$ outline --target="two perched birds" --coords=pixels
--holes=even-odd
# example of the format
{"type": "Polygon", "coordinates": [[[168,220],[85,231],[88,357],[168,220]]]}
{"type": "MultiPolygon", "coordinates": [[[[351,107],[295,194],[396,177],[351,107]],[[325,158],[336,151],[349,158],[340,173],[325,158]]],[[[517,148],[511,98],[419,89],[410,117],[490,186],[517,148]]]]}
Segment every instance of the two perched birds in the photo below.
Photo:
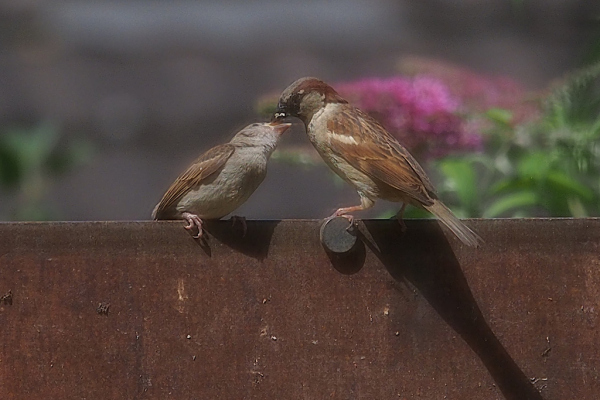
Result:
{"type": "Polygon", "coordinates": [[[276,111],[270,124],[253,124],[243,129],[227,144],[216,147],[206,152],[173,183],[153,212],[153,219],[184,219],[188,221],[187,229],[198,229],[198,237],[202,235],[202,219],[219,219],[230,213],[246,201],[265,177],[267,160],[277,145],[279,137],[291,124],[281,122],[288,116],[297,117],[303,122],[309,139],[328,166],[343,179],[354,186],[360,197],[360,205],[338,209],[330,218],[344,216],[353,222],[352,212],[364,210],[372,207],[378,198],[403,203],[398,214],[400,222],[406,204],[424,208],[436,216],[466,245],[477,248],[482,239],[455,216],[437,197],[435,189],[424,171],[412,155],[373,118],[349,104],[331,86],[315,78],[308,77],[297,80],[284,90],[279,100],[276,111]]]}

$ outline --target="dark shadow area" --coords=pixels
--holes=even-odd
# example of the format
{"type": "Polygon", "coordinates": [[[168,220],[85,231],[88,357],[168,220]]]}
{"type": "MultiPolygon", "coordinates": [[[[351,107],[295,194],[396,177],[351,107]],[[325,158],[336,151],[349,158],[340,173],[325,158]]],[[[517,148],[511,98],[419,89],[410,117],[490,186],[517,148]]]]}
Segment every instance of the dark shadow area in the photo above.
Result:
{"type": "Polygon", "coordinates": [[[412,283],[446,322],[457,332],[481,359],[507,400],[544,400],[541,395],[507,352],[486,322],[476,302],[454,253],[439,225],[436,221],[406,221],[407,229],[404,234],[396,221],[376,220],[366,220],[361,228],[361,235],[366,244],[382,262],[394,279],[401,282],[406,280],[412,283]]]}
{"type": "Polygon", "coordinates": [[[351,275],[360,271],[364,264],[366,256],[366,248],[362,240],[358,240],[349,252],[343,253],[337,253],[329,251],[324,245],[324,250],[333,266],[340,273],[347,275],[351,275]]]}
{"type": "Polygon", "coordinates": [[[320,234],[320,241],[327,256],[334,267],[340,273],[348,275],[356,273],[361,269],[365,261],[366,255],[366,249],[363,240],[358,239],[359,231],[355,225],[349,225],[349,221],[342,217],[337,217],[332,219],[327,219],[321,223],[320,234]]]}
{"type": "Polygon", "coordinates": [[[275,227],[279,224],[280,220],[260,221],[250,220],[246,221],[246,233],[239,222],[234,223],[232,220],[208,220],[204,222],[204,228],[207,234],[202,238],[197,240],[198,243],[210,257],[211,253],[211,242],[215,239],[229,247],[248,256],[261,260],[267,257],[272,237],[275,227]]]}

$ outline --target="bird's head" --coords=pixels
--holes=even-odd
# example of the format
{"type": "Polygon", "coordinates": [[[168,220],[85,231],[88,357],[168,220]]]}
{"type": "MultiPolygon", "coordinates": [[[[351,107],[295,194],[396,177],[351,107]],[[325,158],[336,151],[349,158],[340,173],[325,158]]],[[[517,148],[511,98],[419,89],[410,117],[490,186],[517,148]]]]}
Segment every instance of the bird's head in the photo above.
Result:
{"type": "Polygon", "coordinates": [[[290,123],[284,123],[279,120],[268,123],[254,123],[247,126],[237,133],[230,142],[232,144],[238,147],[247,147],[260,148],[270,154],[276,147],[281,136],[291,125],[290,123]]]}
{"type": "Polygon", "coordinates": [[[280,97],[276,111],[272,120],[280,120],[288,116],[294,116],[300,118],[306,125],[311,119],[315,112],[324,107],[329,103],[347,103],[333,88],[324,82],[316,78],[310,77],[306,77],[297,80],[287,87],[283,92],[280,97]]]}

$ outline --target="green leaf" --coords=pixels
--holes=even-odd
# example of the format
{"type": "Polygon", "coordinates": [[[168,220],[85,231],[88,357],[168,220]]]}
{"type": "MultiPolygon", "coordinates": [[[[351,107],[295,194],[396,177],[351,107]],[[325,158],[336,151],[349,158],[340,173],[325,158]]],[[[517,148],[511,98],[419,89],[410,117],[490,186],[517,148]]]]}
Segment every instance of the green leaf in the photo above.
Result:
{"type": "Polygon", "coordinates": [[[532,181],[527,179],[527,180],[516,178],[506,178],[498,181],[489,188],[488,193],[491,195],[497,195],[503,193],[510,192],[521,191],[525,189],[530,189],[534,186],[532,181]]]}
{"type": "Polygon", "coordinates": [[[512,112],[508,110],[499,108],[492,108],[487,110],[485,114],[490,120],[500,125],[505,126],[509,126],[513,118],[512,112]]]}
{"type": "Polygon", "coordinates": [[[47,159],[56,145],[59,137],[59,133],[52,125],[46,124],[42,124],[32,129],[12,129],[5,134],[3,141],[7,149],[17,157],[24,173],[28,173],[33,170],[38,169],[47,159]]]}
{"type": "Polygon", "coordinates": [[[18,182],[22,179],[23,172],[17,154],[3,142],[5,141],[0,139],[0,184],[11,187],[16,186],[18,182]]]}
{"type": "Polygon", "coordinates": [[[578,182],[561,171],[550,171],[547,176],[547,180],[554,192],[559,193],[564,196],[565,200],[574,195],[575,196],[581,198],[586,201],[592,201],[594,194],[592,190],[586,186],[578,182]]]}
{"type": "Polygon", "coordinates": [[[407,219],[409,218],[413,218],[428,219],[433,218],[432,214],[421,208],[413,207],[408,206],[405,210],[404,216],[402,217],[407,219]]]}
{"type": "Polygon", "coordinates": [[[494,218],[502,215],[508,212],[508,211],[532,206],[540,203],[536,192],[529,190],[524,191],[504,196],[492,203],[484,213],[484,218],[494,218]]]}
{"type": "Polygon", "coordinates": [[[522,179],[532,179],[536,181],[542,181],[547,173],[550,166],[550,158],[546,152],[539,151],[528,153],[518,164],[517,171],[522,179]]]}
{"type": "Polygon", "coordinates": [[[398,212],[391,209],[388,209],[380,213],[375,217],[378,219],[390,219],[396,216],[397,213],[398,212]]]}
{"type": "Polygon", "coordinates": [[[448,158],[441,160],[439,166],[441,171],[445,176],[448,181],[447,184],[453,191],[455,191],[462,205],[469,209],[470,209],[476,206],[478,202],[478,191],[476,179],[476,174],[471,162],[469,160],[453,158],[448,158]]]}

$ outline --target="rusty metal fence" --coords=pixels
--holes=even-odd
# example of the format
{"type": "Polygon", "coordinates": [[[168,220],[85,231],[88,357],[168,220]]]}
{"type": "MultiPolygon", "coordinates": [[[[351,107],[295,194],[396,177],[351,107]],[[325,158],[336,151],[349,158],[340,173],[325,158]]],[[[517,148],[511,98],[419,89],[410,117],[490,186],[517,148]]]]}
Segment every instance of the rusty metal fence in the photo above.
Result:
{"type": "Polygon", "coordinates": [[[537,219],[529,220],[475,220],[469,222],[487,242],[478,250],[467,249],[432,221],[408,221],[405,235],[395,221],[361,221],[358,242],[349,256],[325,251],[319,239],[320,221],[249,221],[246,237],[226,220],[210,224],[207,243],[193,240],[179,222],[0,223],[0,399],[10,399],[446,399],[597,399],[600,394],[600,219],[537,219]]]}

